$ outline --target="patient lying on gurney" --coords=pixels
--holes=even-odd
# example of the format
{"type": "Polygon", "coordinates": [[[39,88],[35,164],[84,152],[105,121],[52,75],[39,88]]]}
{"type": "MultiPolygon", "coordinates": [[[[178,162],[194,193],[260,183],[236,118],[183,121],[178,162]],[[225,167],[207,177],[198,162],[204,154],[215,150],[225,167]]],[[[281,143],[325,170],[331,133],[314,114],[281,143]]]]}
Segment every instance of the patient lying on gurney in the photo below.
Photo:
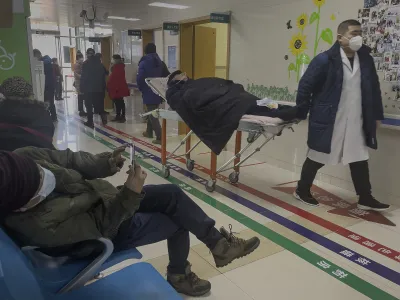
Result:
{"type": "Polygon", "coordinates": [[[170,75],[168,82],[168,89],[166,93],[166,99],[170,107],[176,111],[194,133],[212,150],[217,154],[220,153],[238,126],[240,121],[244,115],[248,115],[265,116],[273,118],[278,118],[284,121],[290,121],[296,119],[296,115],[297,111],[296,107],[280,105],[276,107],[261,106],[257,104],[260,99],[244,90],[243,86],[232,81],[218,78],[203,78],[195,80],[188,78],[184,72],[176,71],[170,75]]]}

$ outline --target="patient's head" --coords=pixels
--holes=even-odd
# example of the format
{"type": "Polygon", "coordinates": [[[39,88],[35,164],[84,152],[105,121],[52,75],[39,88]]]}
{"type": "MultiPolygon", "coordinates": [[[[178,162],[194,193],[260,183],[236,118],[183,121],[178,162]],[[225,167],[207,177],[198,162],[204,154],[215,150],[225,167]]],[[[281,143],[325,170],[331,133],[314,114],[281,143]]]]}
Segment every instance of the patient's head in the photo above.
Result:
{"type": "Polygon", "coordinates": [[[172,73],[171,73],[168,79],[168,85],[172,85],[183,81],[187,81],[189,79],[186,73],[181,72],[183,71],[178,70],[172,73]]]}
{"type": "Polygon", "coordinates": [[[10,152],[0,151],[0,212],[3,217],[12,212],[22,212],[34,207],[44,200],[55,188],[55,179],[53,174],[48,170],[41,167],[32,159],[10,152]]]}
{"type": "Polygon", "coordinates": [[[33,89],[31,84],[27,82],[24,78],[20,77],[12,77],[3,81],[0,88],[0,92],[3,94],[6,99],[11,100],[19,100],[32,99],[33,97],[33,89]]]}

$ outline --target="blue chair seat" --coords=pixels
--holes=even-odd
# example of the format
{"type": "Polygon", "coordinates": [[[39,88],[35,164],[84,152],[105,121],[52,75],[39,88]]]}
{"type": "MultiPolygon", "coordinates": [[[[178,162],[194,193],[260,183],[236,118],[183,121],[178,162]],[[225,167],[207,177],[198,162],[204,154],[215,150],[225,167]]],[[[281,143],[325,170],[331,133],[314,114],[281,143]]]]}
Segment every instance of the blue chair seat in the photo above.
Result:
{"type": "Polygon", "coordinates": [[[159,273],[154,267],[147,263],[137,263],[125,268],[81,289],[75,290],[65,294],[60,295],[55,299],[66,300],[86,300],[90,299],[103,300],[123,300],[128,299],[147,300],[181,300],[183,299],[168,283],[159,273]]]}
{"type": "MultiPolygon", "coordinates": [[[[52,257],[45,254],[32,248],[23,250],[26,256],[30,259],[36,274],[37,280],[41,281],[41,285],[46,286],[46,289],[56,293],[62,289],[69,282],[90,264],[92,260],[85,259],[77,260],[71,259],[67,257],[52,257]]],[[[123,261],[130,259],[136,259],[138,260],[142,258],[142,254],[137,249],[133,248],[129,250],[119,252],[115,252],[98,268],[98,272],[101,272],[123,261]]]]}

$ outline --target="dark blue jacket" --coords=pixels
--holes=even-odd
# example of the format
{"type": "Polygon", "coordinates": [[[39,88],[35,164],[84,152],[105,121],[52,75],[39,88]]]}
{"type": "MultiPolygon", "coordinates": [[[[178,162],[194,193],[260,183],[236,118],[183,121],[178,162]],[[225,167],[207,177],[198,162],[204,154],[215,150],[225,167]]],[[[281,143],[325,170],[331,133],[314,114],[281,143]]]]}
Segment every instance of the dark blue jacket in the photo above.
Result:
{"type": "MultiPolygon", "coordinates": [[[[296,100],[298,107],[298,117],[305,120],[310,111],[309,124],[308,145],[310,149],[324,153],[331,153],[331,143],[336,116],[341,96],[343,80],[343,66],[339,43],[337,43],[329,50],[320,54],[314,58],[300,81],[296,100]]],[[[367,146],[373,149],[377,149],[376,130],[376,121],[384,119],[380,85],[373,58],[370,54],[370,48],[363,46],[358,52],[360,62],[362,99],[363,125],[367,146]]]]}
{"type": "Polygon", "coordinates": [[[55,79],[53,69],[52,61],[50,57],[46,55],[42,57],[41,61],[42,61],[44,65],[45,85],[45,91],[54,93],[55,87],[55,79]]]}
{"type": "Polygon", "coordinates": [[[165,77],[169,75],[168,69],[166,67],[163,61],[159,57],[157,53],[151,53],[153,54],[148,54],[143,57],[139,63],[139,67],[137,77],[137,84],[139,89],[142,93],[143,103],[147,105],[151,105],[160,104],[162,101],[161,97],[160,97],[153,92],[150,87],[146,84],[145,79],[148,78],[165,77]]]}

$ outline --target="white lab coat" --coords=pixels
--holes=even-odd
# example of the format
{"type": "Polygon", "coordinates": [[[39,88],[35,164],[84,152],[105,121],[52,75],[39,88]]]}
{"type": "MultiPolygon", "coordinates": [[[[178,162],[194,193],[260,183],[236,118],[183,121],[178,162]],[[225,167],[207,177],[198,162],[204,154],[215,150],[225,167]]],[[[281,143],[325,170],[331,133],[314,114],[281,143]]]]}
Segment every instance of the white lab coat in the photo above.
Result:
{"type": "Polygon", "coordinates": [[[309,148],[308,157],[312,160],[327,165],[335,165],[342,163],[345,165],[354,162],[368,160],[369,156],[368,149],[363,128],[362,102],[360,60],[356,52],[354,59],[354,66],[352,69],[349,59],[341,48],[341,55],[343,63],[343,81],[342,92],[335,121],[331,145],[331,153],[329,154],[318,152],[309,148]]]}

